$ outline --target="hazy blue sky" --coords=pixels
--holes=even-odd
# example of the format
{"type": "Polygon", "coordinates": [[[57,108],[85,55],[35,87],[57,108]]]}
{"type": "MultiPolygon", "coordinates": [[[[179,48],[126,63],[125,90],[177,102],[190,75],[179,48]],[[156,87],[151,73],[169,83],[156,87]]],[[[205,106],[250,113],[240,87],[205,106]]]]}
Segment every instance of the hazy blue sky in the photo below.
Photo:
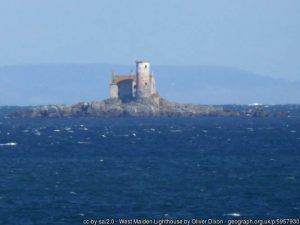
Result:
{"type": "Polygon", "coordinates": [[[300,79],[300,0],[294,0],[166,0],[25,0],[0,0],[0,66],[15,64],[62,63],[109,63],[132,64],[137,59],[149,59],[153,64],[186,65],[213,65],[235,67],[275,77],[282,77],[288,79],[300,79]]]}

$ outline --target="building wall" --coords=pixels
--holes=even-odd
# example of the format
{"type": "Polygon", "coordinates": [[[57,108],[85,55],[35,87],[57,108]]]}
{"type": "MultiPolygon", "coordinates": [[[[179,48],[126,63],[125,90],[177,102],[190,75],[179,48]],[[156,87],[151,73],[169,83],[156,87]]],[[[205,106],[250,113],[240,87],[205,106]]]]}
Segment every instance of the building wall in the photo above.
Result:
{"type": "Polygon", "coordinates": [[[111,84],[110,87],[110,98],[118,98],[118,88],[117,84],[111,84]]]}
{"type": "Polygon", "coordinates": [[[132,93],[133,97],[136,97],[136,81],[133,81],[132,84],[132,93]]]}
{"type": "Polygon", "coordinates": [[[151,95],[156,94],[156,84],[154,76],[151,75],[151,88],[150,93],[151,95]]]}
{"type": "Polygon", "coordinates": [[[125,101],[129,101],[133,99],[133,81],[131,80],[124,80],[119,82],[118,83],[118,96],[121,100],[125,101]]]}
{"type": "Polygon", "coordinates": [[[142,61],[138,61],[136,62],[137,84],[137,94],[136,92],[137,97],[149,97],[151,93],[150,92],[151,88],[150,71],[150,63],[142,61]]]}

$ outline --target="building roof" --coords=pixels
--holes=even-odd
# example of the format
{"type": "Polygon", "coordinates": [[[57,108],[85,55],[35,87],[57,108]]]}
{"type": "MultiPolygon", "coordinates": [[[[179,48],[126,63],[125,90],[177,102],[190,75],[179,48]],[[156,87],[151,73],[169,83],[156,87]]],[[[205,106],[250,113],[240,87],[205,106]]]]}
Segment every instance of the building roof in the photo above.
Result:
{"type": "Polygon", "coordinates": [[[137,60],[136,63],[151,63],[147,60],[137,60]]]}
{"type": "Polygon", "coordinates": [[[136,75],[113,75],[112,78],[111,84],[116,84],[120,82],[120,81],[129,80],[136,81],[136,75]]]}

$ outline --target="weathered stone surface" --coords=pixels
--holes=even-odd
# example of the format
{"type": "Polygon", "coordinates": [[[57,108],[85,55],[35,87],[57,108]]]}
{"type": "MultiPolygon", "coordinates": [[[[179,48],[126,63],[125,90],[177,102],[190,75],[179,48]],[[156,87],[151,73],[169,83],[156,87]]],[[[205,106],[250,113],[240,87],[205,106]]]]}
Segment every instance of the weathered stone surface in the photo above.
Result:
{"type": "Polygon", "coordinates": [[[65,105],[48,105],[35,107],[27,111],[14,113],[14,116],[19,117],[28,117],[32,118],[41,117],[113,117],[120,117],[124,116],[139,117],[185,117],[222,115],[231,116],[236,114],[233,112],[225,112],[222,107],[218,106],[193,105],[191,104],[180,104],[163,99],[156,95],[149,98],[145,98],[137,99],[133,101],[125,103],[118,99],[107,99],[103,101],[91,102],[81,102],[71,106],[65,105]]]}
{"type": "Polygon", "coordinates": [[[52,118],[65,117],[121,117],[125,116],[134,117],[187,117],[210,116],[250,116],[254,117],[257,116],[261,117],[270,115],[267,112],[253,109],[243,112],[227,110],[220,106],[204,105],[182,104],[168,101],[156,95],[149,98],[145,98],[137,99],[133,101],[125,103],[118,99],[107,99],[103,101],[91,102],[81,102],[71,106],[65,105],[50,105],[35,107],[28,111],[23,111],[15,113],[14,116],[31,118],[48,117],[52,118]]]}

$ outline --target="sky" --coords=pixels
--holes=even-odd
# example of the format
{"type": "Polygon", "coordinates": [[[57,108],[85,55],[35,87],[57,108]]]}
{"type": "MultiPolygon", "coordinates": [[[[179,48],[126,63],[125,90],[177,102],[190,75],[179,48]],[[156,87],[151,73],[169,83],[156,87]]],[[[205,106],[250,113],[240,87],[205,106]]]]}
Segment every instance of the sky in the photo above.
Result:
{"type": "Polygon", "coordinates": [[[136,59],[146,59],[157,65],[200,65],[233,67],[277,78],[283,78],[289,80],[300,80],[300,0],[294,0],[158,0],[40,0],[0,0],[0,66],[25,64],[108,63],[132,65],[136,59]]]}

